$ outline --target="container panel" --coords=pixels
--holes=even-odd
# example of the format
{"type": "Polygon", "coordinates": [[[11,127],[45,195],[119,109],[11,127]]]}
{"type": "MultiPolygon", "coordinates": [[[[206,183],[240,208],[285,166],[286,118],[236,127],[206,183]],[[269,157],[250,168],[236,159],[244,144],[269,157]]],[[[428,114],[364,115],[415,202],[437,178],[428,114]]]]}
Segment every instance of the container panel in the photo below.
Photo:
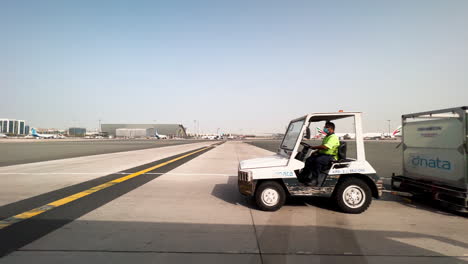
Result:
{"type": "Polygon", "coordinates": [[[465,131],[463,122],[456,118],[449,118],[445,119],[422,121],[407,123],[403,126],[404,144],[409,147],[417,147],[424,148],[428,147],[433,148],[458,148],[464,144],[465,131]]]}
{"type": "Polygon", "coordinates": [[[404,175],[412,178],[426,180],[435,181],[447,184],[451,186],[462,188],[466,188],[466,176],[465,172],[466,160],[465,155],[461,154],[458,150],[454,149],[419,148],[407,148],[404,152],[404,175]]]}

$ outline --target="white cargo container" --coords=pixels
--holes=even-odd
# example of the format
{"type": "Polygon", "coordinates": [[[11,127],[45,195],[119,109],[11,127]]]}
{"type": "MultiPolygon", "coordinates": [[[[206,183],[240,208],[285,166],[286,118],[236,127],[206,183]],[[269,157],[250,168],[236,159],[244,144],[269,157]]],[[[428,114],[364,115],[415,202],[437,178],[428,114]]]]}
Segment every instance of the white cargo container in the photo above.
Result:
{"type": "Polygon", "coordinates": [[[402,115],[403,175],[392,176],[392,189],[409,192],[415,195],[429,194],[433,198],[461,212],[467,212],[468,194],[468,161],[467,157],[468,145],[467,139],[468,123],[468,106],[419,113],[402,115]]]}
{"type": "Polygon", "coordinates": [[[153,137],[155,136],[155,132],[154,128],[120,128],[116,129],[116,137],[136,138],[153,137]]]}

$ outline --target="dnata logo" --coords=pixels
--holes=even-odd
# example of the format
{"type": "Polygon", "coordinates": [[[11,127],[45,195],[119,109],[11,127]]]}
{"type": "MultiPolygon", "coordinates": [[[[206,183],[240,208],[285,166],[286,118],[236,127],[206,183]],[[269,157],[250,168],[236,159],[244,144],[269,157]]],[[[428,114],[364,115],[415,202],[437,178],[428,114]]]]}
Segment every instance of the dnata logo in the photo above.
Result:
{"type": "Polygon", "coordinates": [[[413,156],[411,160],[412,165],[415,166],[426,168],[430,168],[446,170],[451,170],[452,168],[450,161],[442,160],[440,160],[438,156],[436,159],[424,158],[423,158],[419,156],[413,156]]]}

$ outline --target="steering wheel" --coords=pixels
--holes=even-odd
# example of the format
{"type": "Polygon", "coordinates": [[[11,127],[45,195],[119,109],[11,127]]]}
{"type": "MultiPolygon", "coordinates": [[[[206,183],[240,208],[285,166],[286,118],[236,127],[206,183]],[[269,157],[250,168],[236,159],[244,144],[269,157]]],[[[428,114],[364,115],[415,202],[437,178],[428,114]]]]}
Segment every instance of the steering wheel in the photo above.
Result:
{"type": "Polygon", "coordinates": [[[300,142],[300,146],[301,145],[303,146],[303,150],[302,148],[301,152],[297,153],[296,158],[297,159],[301,161],[304,161],[304,159],[306,156],[308,152],[308,151],[311,147],[312,146],[304,142],[300,142]]]}
{"type": "Polygon", "coordinates": [[[310,146],[309,144],[304,142],[300,142],[300,145],[304,146],[304,148],[308,148],[306,149],[311,148],[311,144],[310,146]]]}

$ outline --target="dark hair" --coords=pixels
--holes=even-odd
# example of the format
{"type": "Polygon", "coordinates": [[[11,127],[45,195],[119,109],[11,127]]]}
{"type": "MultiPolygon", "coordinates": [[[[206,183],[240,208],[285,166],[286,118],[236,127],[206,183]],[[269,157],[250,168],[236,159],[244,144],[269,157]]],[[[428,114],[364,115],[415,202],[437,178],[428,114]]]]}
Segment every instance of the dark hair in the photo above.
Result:
{"type": "Polygon", "coordinates": [[[335,124],[333,122],[327,121],[325,124],[325,126],[327,126],[333,129],[334,131],[335,129],[335,124]]]}

